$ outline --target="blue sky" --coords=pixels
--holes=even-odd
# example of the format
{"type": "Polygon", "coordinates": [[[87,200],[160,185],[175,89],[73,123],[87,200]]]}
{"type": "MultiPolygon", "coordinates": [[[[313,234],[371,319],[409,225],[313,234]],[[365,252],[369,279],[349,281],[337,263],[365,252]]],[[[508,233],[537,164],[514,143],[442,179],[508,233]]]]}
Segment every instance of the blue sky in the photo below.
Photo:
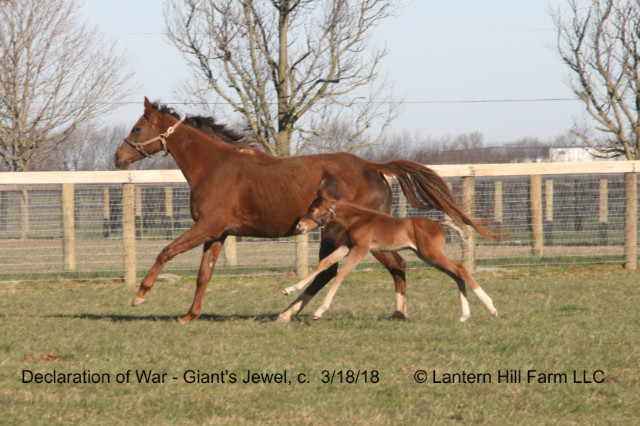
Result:
{"type": "MultiPolygon", "coordinates": [[[[393,133],[406,132],[423,136],[438,137],[478,131],[482,133],[489,144],[498,145],[526,137],[536,137],[544,140],[564,133],[570,129],[574,121],[583,118],[583,106],[574,97],[567,84],[568,70],[562,63],[554,49],[556,36],[548,10],[566,4],[565,0],[413,0],[394,16],[383,22],[374,33],[374,43],[387,45],[389,52],[382,65],[382,73],[392,85],[395,96],[406,101],[405,109],[389,130],[393,133]]],[[[178,100],[174,93],[189,76],[185,61],[164,35],[163,1],[158,0],[86,0],[79,16],[91,26],[95,26],[108,39],[115,40],[134,73],[135,90],[130,102],[112,113],[107,119],[123,124],[132,125],[141,113],[143,96],[170,104],[178,100]]]]}

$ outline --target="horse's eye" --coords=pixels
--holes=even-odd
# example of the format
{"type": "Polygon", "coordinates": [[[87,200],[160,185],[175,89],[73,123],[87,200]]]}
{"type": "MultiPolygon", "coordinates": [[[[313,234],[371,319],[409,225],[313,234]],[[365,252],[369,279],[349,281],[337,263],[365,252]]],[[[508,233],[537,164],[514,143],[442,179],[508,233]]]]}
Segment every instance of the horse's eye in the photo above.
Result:
{"type": "Polygon", "coordinates": [[[132,130],[133,133],[136,133],[141,131],[141,127],[139,126],[135,126],[132,130]]]}

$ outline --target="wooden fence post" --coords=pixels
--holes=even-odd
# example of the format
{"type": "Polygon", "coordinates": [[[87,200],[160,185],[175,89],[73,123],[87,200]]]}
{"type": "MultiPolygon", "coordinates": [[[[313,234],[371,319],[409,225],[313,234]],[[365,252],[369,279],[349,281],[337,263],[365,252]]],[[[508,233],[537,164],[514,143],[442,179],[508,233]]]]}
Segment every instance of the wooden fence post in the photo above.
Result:
{"type": "Polygon", "coordinates": [[[124,280],[125,284],[133,285],[137,282],[136,271],[136,240],[135,217],[135,191],[134,184],[130,183],[124,183],[122,190],[122,225],[123,239],[124,261],[124,280]]]}
{"type": "Polygon", "coordinates": [[[237,240],[236,236],[230,235],[225,239],[224,247],[225,259],[225,263],[227,267],[235,267],[238,265],[237,256],[237,240]]]}
{"type": "Polygon", "coordinates": [[[137,238],[141,238],[143,235],[143,215],[142,211],[143,207],[142,198],[142,187],[137,186],[139,187],[135,187],[135,203],[134,201],[135,209],[135,226],[136,234],[137,238]]]}
{"type": "Polygon", "coordinates": [[[62,211],[63,233],[63,255],[64,271],[76,271],[75,235],[75,217],[74,213],[75,209],[74,202],[74,184],[70,183],[62,184],[62,211]]]}
{"type": "Polygon", "coordinates": [[[400,188],[399,185],[396,185],[398,198],[397,213],[397,214],[399,218],[403,218],[407,217],[408,203],[406,198],[404,194],[400,188]]]}
{"type": "Polygon", "coordinates": [[[608,246],[608,180],[604,178],[599,180],[599,205],[598,226],[600,237],[600,245],[604,246],[608,246]]]}
{"type": "Polygon", "coordinates": [[[542,202],[542,179],[541,175],[530,175],[530,207],[531,221],[532,243],[532,254],[535,256],[543,256],[543,225],[542,202]]]}
{"type": "Polygon", "coordinates": [[[110,207],[110,190],[108,186],[103,187],[103,236],[107,239],[110,235],[111,230],[110,207]]]}
{"type": "Polygon", "coordinates": [[[309,273],[308,252],[308,234],[302,234],[296,236],[296,275],[301,278],[305,277],[309,273]]]}
{"type": "MultiPolygon", "coordinates": [[[[445,243],[447,243],[448,244],[452,242],[452,233],[453,231],[448,227],[444,227],[445,233],[445,243]]],[[[453,185],[451,181],[447,181],[446,184],[449,190],[453,193],[453,185]]],[[[443,213],[443,218],[447,220],[451,220],[451,218],[447,214],[443,213]]],[[[463,229],[468,235],[468,229],[463,227],[463,229]]],[[[470,232],[474,232],[473,230],[470,232]]],[[[464,251],[464,246],[463,249],[464,251]]]]}
{"type": "Polygon", "coordinates": [[[502,224],[503,220],[503,181],[496,181],[494,184],[494,221],[498,224],[502,224]]]}
{"type": "Polygon", "coordinates": [[[0,190],[0,231],[6,231],[7,229],[7,211],[8,207],[7,196],[7,192],[5,191],[0,190]]]}
{"type": "Polygon", "coordinates": [[[638,208],[637,175],[634,171],[630,173],[625,173],[625,211],[624,266],[625,270],[637,270],[637,252],[638,242],[637,238],[638,208]]]}
{"type": "Polygon", "coordinates": [[[174,216],[173,212],[174,208],[173,203],[173,188],[168,185],[165,189],[165,220],[166,234],[167,238],[173,238],[174,224],[174,216]]]}
{"type": "MultiPolygon", "coordinates": [[[[467,237],[467,241],[463,243],[463,263],[470,272],[475,272],[475,253],[476,237],[475,230],[470,225],[463,225],[463,229],[467,237]]],[[[462,210],[470,217],[474,217],[475,203],[475,178],[471,176],[462,177],[462,210]]]]}
{"type": "Polygon", "coordinates": [[[554,198],[553,200],[554,193],[553,180],[547,178],[544,185],[545,191],[545,202],[544,209],[545,211],[543,227],[544,237],[544,243],[549,245],[553,244],[553,222],[554,198]]]}
{"type": "Polygon", "coordinates": [[[29,203],[29,193],[27,189],[22,189],[19,193],[20,201],[20,212],[21,234],[20,239],[27,239],[30,231],[29,203]]]}

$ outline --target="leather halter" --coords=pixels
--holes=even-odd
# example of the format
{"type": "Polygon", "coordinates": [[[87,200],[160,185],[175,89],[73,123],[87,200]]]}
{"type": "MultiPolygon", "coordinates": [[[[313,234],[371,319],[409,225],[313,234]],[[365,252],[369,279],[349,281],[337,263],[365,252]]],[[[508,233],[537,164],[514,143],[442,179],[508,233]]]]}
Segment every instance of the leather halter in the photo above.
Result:
{"type": "Polygon", "coordinates": [[[129,141],[126,137],[124,140],[124,142],[136,149],[139,152],[146,158],[162,155],[163,156],[167,156],[169,153],[167,147],[166,140],[175,130],[175,129],[181,125],[184,119],[179,119],[174,125],[169,127],[166,131],[158,136],[141,143],[129,141]],[[164,154],[155,153],[151,154],[147,153],[144,149],[144,147],[159,140],[160,140],[164,154]]]}
{"type": "Polygon", "coordinates": [[[320,229],[324,228],[329,217],[331,215],[335,217],[336,216],[335,209],[336,205],[338,201],[336,200],[327,212],[317,217],[314,217],[309,214],[305,214],[304,218],[307,218],[311,220],[317,224],[320,229]]]}

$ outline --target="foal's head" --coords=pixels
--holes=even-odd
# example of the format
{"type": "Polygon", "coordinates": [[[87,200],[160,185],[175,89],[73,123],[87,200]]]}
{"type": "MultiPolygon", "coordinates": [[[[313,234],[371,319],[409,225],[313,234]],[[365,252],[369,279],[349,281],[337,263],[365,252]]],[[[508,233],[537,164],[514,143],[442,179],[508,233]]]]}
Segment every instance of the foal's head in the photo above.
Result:
{"type": "Polygon", "coordinates": [[[317,193],[317,198],[313,200],[309,206],[305,215],[299,221],[296,228],[299,233],[306,233],[318,227],[322,228],[333,220],[335,216],[335,212],[334,210],[337,203],[337,200],[327,194],[326,189],[319,189],[317,193]]]}

